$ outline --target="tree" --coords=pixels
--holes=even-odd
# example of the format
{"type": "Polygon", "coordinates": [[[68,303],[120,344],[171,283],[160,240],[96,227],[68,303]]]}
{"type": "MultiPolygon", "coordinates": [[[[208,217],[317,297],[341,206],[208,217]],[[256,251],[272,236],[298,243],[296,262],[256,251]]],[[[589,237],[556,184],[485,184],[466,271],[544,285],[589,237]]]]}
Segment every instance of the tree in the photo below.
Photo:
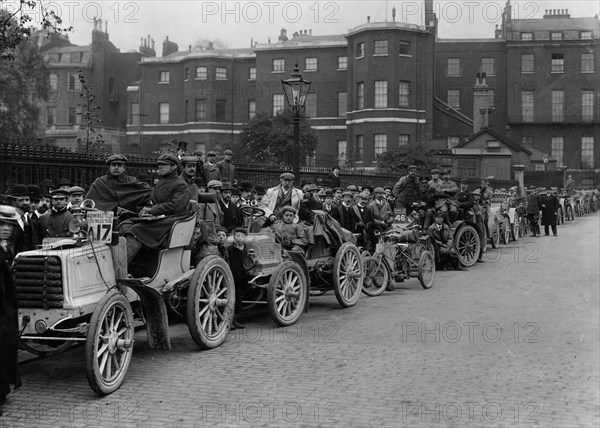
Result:
{"type": "Polygon", "coordinates": [[[3,59],[0,64],[0,121],[0,140],[18,142],[22,141],[35,142],[37,129],[39,121],[39,108],[38,101],[44,101],[48,99],[49,84],[48,71],[38,47],[35,38],[27,38],[22,40],[18,45],[11,49],[11,59],[3,59]]]}
{"type": "Polygon", "coordinates": [[[102,108],[95,103],[96,95],[93,88],[87,84],[82,70],[78,70],[78,76],[81,86],[80,97],[83,103],[79,104],[80,110],[77,114],[80,118],[80,124],[79,128],[86,131],[86,138],[77,137],[78,147],[79,151],[84,151],[88,155],[91,149],[92,152],[102,151],[105,140],[101,134],[97,132],[96,126],[101,125],[102,121],[98,115],[98,111],[102,108]]]}
{"type": "Polygon", "coordinates": [[[14,0],[10,1],[0,0],[0,53],[3,61],[12,60],[15,58],[15,50],[20,44],[29,39],[36,29],[34,25],[32,16],[39,16],[41,29],[50,32],[67,32],[72,30],[72,27],[62,28],[62,19],[53,11],[44,6],[43,2],[38,0],[14,0]]]}
{"type": "MultiPolygon", "coordinates": [[[[246,158],[259,162],[276,163],[283,165],[291,165],[294,141],[293,134],[293,114],[286,110],[282,113],[275,116],[258,113],[242,130],[241,139],[242,151],[246,158]]],[[[318,138],[316,133],[309,125],[306,117],[302,117],[300,124],[300,162],[308,156],[314,153],[318,143],[318,138]]]]}
{"type": "Polygon", "coordinates": [[[228,45],[220,39],[213,39],[201,38],[196,41],[194,48],[196,49],[203,50],[226,49],[228,48],[228,45]]]}
{"type": "Polygon", "coordinates": [[[385,171],[405,171],[409,165],[416,165],[420,172],[427,172],[437,165],[436,159],[426,145],[422,143],[411,143],[392,152],[388,152],[382,153],[378,159],[378,169],[385,171]]]}

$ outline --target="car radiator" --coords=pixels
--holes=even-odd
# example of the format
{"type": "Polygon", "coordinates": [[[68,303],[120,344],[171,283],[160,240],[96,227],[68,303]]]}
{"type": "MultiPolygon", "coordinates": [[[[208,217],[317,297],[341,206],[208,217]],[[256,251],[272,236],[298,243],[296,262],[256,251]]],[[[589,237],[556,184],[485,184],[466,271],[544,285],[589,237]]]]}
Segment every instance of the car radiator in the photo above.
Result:
{"type": "Polygon", "coordinates": [[[62,271],[60,257],[52,256],[23,256],[17,258],[14,265],[14,274],[19,308],[62,308],[64,298],[62,280],[62,271]]]}

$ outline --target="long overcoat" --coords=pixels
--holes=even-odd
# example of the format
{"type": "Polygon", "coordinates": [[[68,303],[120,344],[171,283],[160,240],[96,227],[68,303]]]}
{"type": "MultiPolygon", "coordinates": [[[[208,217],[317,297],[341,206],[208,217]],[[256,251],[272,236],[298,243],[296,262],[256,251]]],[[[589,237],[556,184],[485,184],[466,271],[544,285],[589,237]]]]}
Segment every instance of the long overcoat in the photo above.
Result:
{"type": "Polygon", "coordinates": [[[558,212],[559,206],[559,202],[556,196],[551,194],[552,195],[543,195],[541,198],[542,213],[541,220],[541,225],[557,225],[557,215],[554,214],[558,212]]]}

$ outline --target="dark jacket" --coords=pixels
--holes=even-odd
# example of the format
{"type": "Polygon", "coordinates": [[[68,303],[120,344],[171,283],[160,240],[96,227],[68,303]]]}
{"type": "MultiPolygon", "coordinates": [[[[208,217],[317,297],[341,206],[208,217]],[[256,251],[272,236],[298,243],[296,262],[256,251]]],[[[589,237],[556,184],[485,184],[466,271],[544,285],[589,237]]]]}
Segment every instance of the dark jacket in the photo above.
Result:
{"type": "Polygon", "coordinates": [[[399,181],[394,185],[392,192],[396,199],[396,204],[400,203],[407,209],[411,208],[412,203],[419,200],[419,181],[416,176],[412,177],[409,175],[401,177],[399,181]]]}
{"type": "Polygon", "coordinates": [[[333,172],[332,172],[327,175],[327,180],[329,180],[330,186],[331,188],[341,187],[341,181],[338,173],[338,176],[335,176],[333,172]]]}
{"type": "Polygon", "coordinates": [[[209,181],[214,180],[221,180],[221,176],[220,171],[217,165],[218,164],[209,164],[207,161],[204,165],[204,177],[207,185],[209,181]]]}
{"type": "Polygon", "coordinates": [[[235,176],[235,166],[231,162],[224,160],[217,162],[216,166],[220,174],[220,178],[222,182],[226,182],[233,183],[235,176]]]}
{"type": "Polygon", "coordinates": [[[238,207],[234,203],[230,202],[227,208],[221,198],[219,198],[218,203],[220,211],[220,225],[225,228],[230,232],[235,228],[243,226],[243,219],[238,207]]]}
{"type": "Polygon", "coordinates": [[[19,377],[17,360],[19,331],[18,326],[18,309],[16,288],[12,277],[9,271],[9,258],[15,255],[7,254],[0,246],[0,404],[9,392],[11,383],[16,388],[22,385],[19,377]]]}
{"type": "Polygon", "coordinates": [[[352,206],[347,207],[342,204],[340,204],[337,208],[332,211],[332,217],[339,222],[342,227],[352,233],[355,231],[356,225],[360,220],[359,216],[357,215],[352,206]]]}
{"type": "Polygon", "coordinates": [[[552,195],[542,195],[540,199],[541,205],[542,205],[541,210],[542,210],[541,223],[543,225],[557,225],[557,214],[559,206],[559,202],[556,196],[551,194],[552,195]]]}
{"type": "Polygon", "coordinates": [[[132,176],[124,175],[117,177],[110,175],[105,175],[95,180],[92,184],[86,196],[86,199],[92,199],[95,203],[97,208],[103,211],[113,211],[118,207],[137,213],[147,204],[151,196],[152,188],[146,183],[140,181],[136,178],[132,176]]]}
{"type": "Polygon", "coordinates": [[[427,231],[428,235],[439,245],[443,244],[446,245],[453,237],[450,227],[447,224],[443,223],[440,231],[437,230],[437,224],[435,223],[430,225],[427,231]]]}
{"type": "Polygon", "coordinates": [[[50,237],[67,237],[70,235],[69,224],[73,217],[71,212],[66,208],[62,211],[58,212],[53,208],[44,213],[40,218],[40,225],[43,238],[50,237]]]}
{"type": "Polygon", "coordinates": [[[541,203],[540,196],[536,194],[531,194],[527,196],[526,214],[538,214],[541,209],[541,203]]]}

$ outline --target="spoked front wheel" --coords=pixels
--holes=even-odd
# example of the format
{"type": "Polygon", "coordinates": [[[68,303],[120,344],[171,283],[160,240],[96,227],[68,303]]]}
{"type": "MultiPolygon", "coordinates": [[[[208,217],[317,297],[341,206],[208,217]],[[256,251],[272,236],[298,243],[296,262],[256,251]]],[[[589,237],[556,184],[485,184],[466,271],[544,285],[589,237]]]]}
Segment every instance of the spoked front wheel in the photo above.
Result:
{"type": "Polygon", "coordinates": [[[281,264],[271,277],[267,291],[267,304],[270,315],[277,324],[281,326],[288,326],[294,324],[300,317],[306,306],[308,290],[306,278],[302,269],[296,262],[288,261],[281,264]]]}
{"type": "Polygon", "coordinates": [[[381,295],[386,289],[388,285],[390,277],[387,266],[385,264],[379,257],[369,256],[363,260],[364,274],[365,275],[362,287],[362,291],[368,296],[372,297],[381,295]]]}
{"type": "Polygon", "coordinates": [[[424,251],[421,255],[418,266],[418,278],[423,288],[428,289],[432,287],[434,283],[435,279],[436,272],[435,265],[435,261],[432,253],[428,251],[424,251]]]}
{"type": "Polygon", "coordinates": [[[342,245],[337,252],[334,262],[333,271],[333,286],[336,297],[341,306],[348,307],[355,305],[360,296],[364,275],[362,262],[360,253],[355,244],[348,242],[342,245]]]}
{"type": "Polygon", "coordinates": [[[99,396],[105,396],[117,390],[124,381],[132,356],[134,337],[133,312],[130,304],[125,295],[117,292],[105,294],[98,304],[93,314],[88,328],[86,344],[86,376],[91,387],[99,396]]]}

